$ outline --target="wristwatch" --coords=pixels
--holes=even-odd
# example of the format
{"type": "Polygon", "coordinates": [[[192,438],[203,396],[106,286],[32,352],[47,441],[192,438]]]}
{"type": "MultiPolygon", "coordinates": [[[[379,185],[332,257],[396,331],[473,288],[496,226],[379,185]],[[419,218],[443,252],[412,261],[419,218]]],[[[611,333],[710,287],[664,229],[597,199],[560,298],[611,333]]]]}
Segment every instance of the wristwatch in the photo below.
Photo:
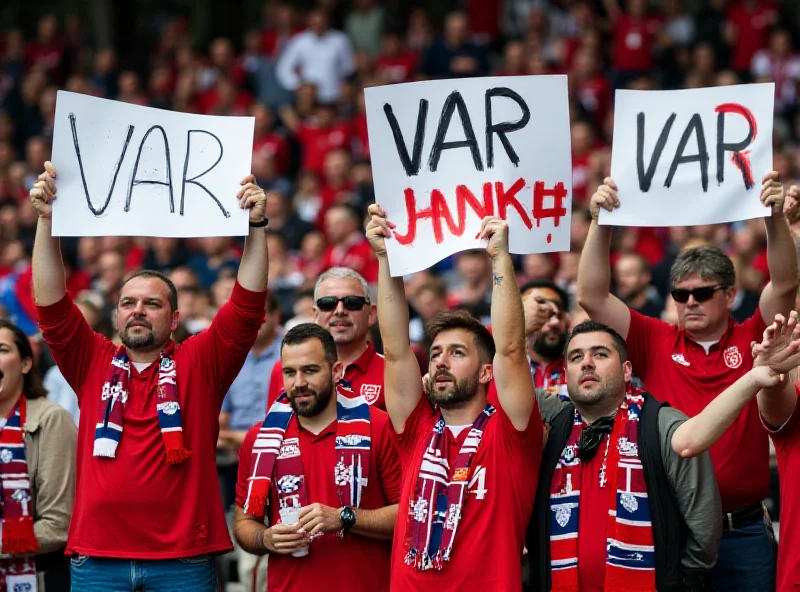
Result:
{"type": "Polygon", "coordinates": [[[252,228],[258,228],[265,227],[267,226],[269,222],[269,218],[265,217],[261,221],[257,222],[254,222],[250,221],[248,225],[252,228]]]}
{"type": "Polygon", "coordinates": [[[345,532],[351,529],[356,523],[356,514],[353,508],[348,506],[345,506],[340,509],[340,518],[342,523],[343,529],[345,532]]]}

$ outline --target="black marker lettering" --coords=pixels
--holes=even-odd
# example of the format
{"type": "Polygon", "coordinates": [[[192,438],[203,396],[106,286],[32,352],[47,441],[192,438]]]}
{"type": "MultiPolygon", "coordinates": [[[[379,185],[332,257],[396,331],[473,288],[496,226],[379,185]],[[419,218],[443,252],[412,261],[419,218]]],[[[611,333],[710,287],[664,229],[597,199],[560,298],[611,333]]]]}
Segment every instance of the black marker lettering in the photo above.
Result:
{"type": "Polygon", "coordinates": [[[131,176],[124,208],[124,212],[129,212],[131,203],[132,193],[134,186],[144,184],[150,184],[167,186],[169,189],[169,200],[170,214],[175,212],[172,182],[170,150],[168,140],[163,127],[156,125],[148,129],[140,143],[134,167],[131,176]],[[137,180],[136,177],[143,148],[148,137],[153,130],[157,130],[161,132],[164,143],[166,166],[166,175],[167,181],[143,180],[137,180]]]}
{"type": "Polygon", "coordinates": [[[414,176],[418,175],[421,165],[422,151],[424,140],[428,108],[428,101],[425,99],[421,99],[419,104],[417,121],[413,144],[412,157],[409,156],[405,141],[396,118],[391,107],[388,103],[384,104],[383,109],[391,129],[398,154],[404,169],[408,176],[414,176]]]}
{"type": "Polygon", "coordinates": [[[521,129],[527,125],[530,119],[530,110],[521,96],[509,88],[500,87],[487,90],[485,96],[486,128],[486,138],[487,168],[493,168],[494,163],[493,134],[497,134],[510,160],[516,167],[519,163],[519,158],[505,134],[521,129]],[[515,122],[493,123],[492,114],[492,97],[506,97],[517,103],[522,111],[522,117],[515,122]]]}
{"type": "Polygon", "coordinates": [[[709,155],[707,150],[703,127],[701,118],[699,114],[694,114],[690,120],[681,138],[665,182],[665,187],[670,188],[675,173],[679,164],[698,162],[700,165],[702,190],[707,193],[708,185],[708,171],[709,155]],[[684,156],[684,151],[693,131],[696,131],[698,147],[698,153],[694,155],[684,156]]]}
{"type": "Polygon", "coordinates": [[[439,122],[436,135],[429,159],[429,167],[432,173],[436,171],[442,150],[469,147],[476,170],[483,171],[483,166],[476,138],[471,123],[468,111],[461,95],[457,90],[448,96],[445,102],[439,122]],[[457,107],[466,140],[446,142],[445,138],[453,115],[457,107]]]}
{"type": "Polygon", "coordinates": [[[180,209],[180,216],[184,215],[184,203],[186,184],[193,184],[203,189],[214,201],[220,209],[226,219],[232,215],[223,206],[219,200],[215,197],[207,187],[196,180],[205,175],[209,172],[221,161],[224,151],[222,143],[217,136],[210,132],[203,130],[189,130],[187,133],[187,144],[185,161],[183,170],[180,209]],[[191,137],[193,133],[201,133],[209,135],[217,141],[220,151],[218,158],[211,166],[201,173],[187,180],[187,173],[190,156],[191,144],[191,137]]]}
{"type": "Polygon", "coordinates": [[[653,151],[650,162],[645,172],[644,159],[645,127],[645,116],[643,112],[637,114],[637,169],[640,191],[645,192],[649,191],[657,165],[665,146],[672,126],[677,116],[675,113],[671,114],[660,134],[653,151]]]}
{"type": "Polygon", "coordinates": [[[88,207],[95,216],[99,216],[103,214],[109,205],[122,162],[123,161],[130,141],[134,131],[134,126],[129,125],[125,141],[122,150],[121,155],[115,166],[114,173],[108,192],[107,197],[103,205],[99,210],[95,208],[90,197],[83,167],[76,127],[76,116],[70,112],[69,117],[72,133],[74,145],[79,167],[82,182],[88,207]]]}

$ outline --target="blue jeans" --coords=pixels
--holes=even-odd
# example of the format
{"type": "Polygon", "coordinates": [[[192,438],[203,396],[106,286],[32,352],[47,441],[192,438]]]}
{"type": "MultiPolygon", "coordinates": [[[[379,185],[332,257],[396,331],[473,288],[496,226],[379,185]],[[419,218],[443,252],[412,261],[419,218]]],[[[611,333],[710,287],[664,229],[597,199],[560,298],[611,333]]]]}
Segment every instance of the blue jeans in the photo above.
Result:
{"type": "Polygon", "coordinates": [[[729,592],[771,592],[775,590],[776,582],[776,569],[777,547],[771,523],[764,519],[738,529],[724,530],[718,556],[718,561],[712,573],[712,582],[715,590],[729,592]]]}
{"type": "Polygon", "coordinates": [[[79,555],[71,558],[71,584],[73,592],[215,592],[217,583],[214,559],[209,555],[187,558],[167,560],[125,560],[90,557],[79,555]]]}

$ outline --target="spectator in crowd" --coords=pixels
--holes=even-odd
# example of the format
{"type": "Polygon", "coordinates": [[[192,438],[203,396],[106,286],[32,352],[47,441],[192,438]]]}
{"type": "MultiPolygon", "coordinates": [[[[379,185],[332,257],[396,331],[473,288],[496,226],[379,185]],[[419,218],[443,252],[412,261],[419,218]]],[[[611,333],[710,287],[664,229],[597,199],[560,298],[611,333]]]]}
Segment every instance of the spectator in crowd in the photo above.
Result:
{"type": "Polygon", "coordinates": [[[349,204],[340,203],[332,206],[325,215],[325,230],[331,244],[324,256],[323,268],[340,267],[346,267],[355,271],[365,278],[368,283],[375,283],[377,279],[377,263],[373,252],[365,238],[361,226],[361,218],[356,208],[349,204]]]}
{"type": "MultiPolygon", "coordinates": [[[[762,292],[757,312],[743,324],[734,324],[730,316],[734,295],[735,270],[731,261],[718,247],[700,247],[686,250],[679,254],[671,268],[672,295],[677,304],[680,325],[672,326],[634,311],[609,292],[610,269],[608,257],[612,226],[598,226],[596,221],[601,207],[611,210],[619,206],[616,184],[610,179],[596,191],[591,203],[593,220],[580,262],[578,300],[593,320],[607,322],[626,339],[633,367],[649,392],[690,416],[697,415],[705,406],[711,393],[723,391],[752,366],[750,342],[758,339],[766,326],[764,321],[779,313],[787,315],[794,303],[797,286],[797,262],[795,248],[783,210],[785,193],[774,171],[763,178],[761,202],[773,211],[764,220],[767,232],[771,281],[762,292]]],[[[737,420],[737,427],[712,447],[711,454],[722,498],[724,531],[713,578],[715,587],[728,590],[773,589],[775,584],[775,554],[771,524],[765,519],[762,503],[769,486],[768,443],[754,403],[737,420]]]]}
{"type": "Polygon", "coordinates": [[[401,465],[391,437],[387,414],[369,404],[340,381],[344,367],[337,359],[337,347],[329,332],[315,324],[305,323],[288,330],[281,345],[281,358],[286,389],[262,421],[249,430],[240,453],[235,532],[242,549],[260,555],[269,553],[268,590],[277,591],[321,589],[329,585],[367,592],[389,590],[390,544],[397,516],[401,485],[401,465]],[[296,485],[290,488],[284,485],[287,479],[296,479],[296,485]],[[291,555],[308,554],[303,560],[291,555]]]}
{"type": "Polygon", "coordinates": [[[29,339],[21,330],[8,321],[0,320],[0,455],[3,459],[0,472],[0,485],[3,495],[2,535],[0,565],[0,587],[7,590],[36,590],[37,580],[49,591],[66,592],[70,589],[68,559],[64,554],[74,497],[75,481],[75,455],[77,432],[70,415],[62,408],[47,400],[40,376],[34,364],[34,356],[29,339]]]}
{"type": "Polygon", "coordinates": [[[375,0],[355,0],[354,9],[346,19],[345,28],[355,51],[365,53],[370,57],[374,57],[379,52],[383,30],[385,23],[385,11],[375,0]]]}
{"type": "Polygon", "coordinates": [[[647,260],[641,255],[637,253],[629,253],[620,256],[614,264],[614,280],[616,287],[616,294],[630,309],[634,310],[647,317],[660,318],[664,306],[657,294],[656,290],[651,287],[652,277],[647,260]]]}
{"type": "Polygon", "coordinates": [[[485,49],[474,44],[469,41],[469,30],[467,16],[461,12],[453,12],[446,17],[443,37],[435,41],[427,50],[420,65],[421,73],[431,78],[459,78],[486,75],[490,71],[488,57],[485,49]]]}
{"type": "Polygon", "coordinates": [[[521,580],[520,559],[522,553],[525,523],[533,506],[543,433],[526,356],[523,308],[508,248],[508,224],[499,218],[485,217],[480,228],[493,264],[492,333],[465,311],[442,313],[429,327],[432,342],[429,369],[430,389],[424,398],[420,369],[409,342],[408,309],[402,278],[389,276],[385,240],[391,237],[392,222],[385,219],[385,213],[376,203],[369,208],[371,219],[366,232],[379,260],[379,322],[386,355],[386,405],[405,472],[392,559],[392,588],[406,590],[519,589],[521,580]],[[491,380],[496,384],[498,407],[487,403],[487,388],[491,380]],[[487,536],[492,531],[504,533],[502,537],[487,536]]]}
{"type": "MultiPolygon", "coordinates": [[[[331,332],[337,348],[337,358],[343,367],[343,379],[357,395],[363,396],[369,405],[373,405],[380,409],[385,409],[384,394],[384,359],[368,339],[370,327],[375,323],[376,307],[371,301],[368,284],[364,278],[352,269],[337,267],[328,270],[320,276],[315,286],[313,308],[314,322],[331,332]]],[[[275,402],[284,388],[283,371],[280,363],[276,363],[272,370],[268,399],[269,406],[275,402]]]]}
{"type": "Polygon", "coordinates": [[[135,559],[144,562],[153,578],[169,578],[173,590],[215,591],[213,554],[232,549],[216,487],[196,498],[194,490],[215,477],[214,440],[218,431],[218,417],[224,395],[245,361],[263,317],[266,294],[267,258],[263,191],[253,184],[253,176],[244,179],[238,196],[241,207],[250,209],[250,229],[231,301],[221,309],[210,329],[175,347],[169,336],[178,326],[177,289],[163,274],[145,270],[132,275],[121,288],[116,325],[123,345],[119,347],[92,331],[66,292],[59,240],[51,236],[51,203],[56,194],[55,169],[49,161],[30,194],[39,215],[33,261],[33,282],[42,333],[62,373],[77,395],[82,410],[79,484],[71,523],[67,552],[72,555],[71,576],[73,588],[91,592],[133,585],[135,559]],[[126,512],[115,511],[111,499],[125,507],[126,512]]]}
{"type": "Polygon", "coordinates": [[[539,396],[543,421],[550,426],[543,454],[536,503],[527,538],[527,548],[533,552],[529,590],[710,590],[710,572],[714,565],[722,529],[719,493],[708,453],[692,459],[682,458],[671,446],[686,415],[631,386],[632,368],[623,337],[606,325],[589,320],[575,327],[567,340],[565,353],[569,400],[539,396]],[[608,491],[623,491],[609,498],[608,491]],[[610,514],[614,520],[597,520],[610,514]],[[604,454],[602,450],[613,450],[615,454],[604,454]]]}
{"type": "Polygon", "coordinates": [[[438,278],[431,278],[430,280],[422,284],[414,291],[409,300],[411,305],[418,316],[411,319],[409,325],[409,336],[412,344],[421,344],[427,337],[426,326],[440,313],[448,310],[447,301],[447,287],[444,281],[438,278]]]}
{"type": "Polygon", "coordinates": [[[525,318],[525,329],[528,342],[527,348],[533,380],[535,388],[542,389],[551,394],[566,398],[566,372],[564,366],[564,348],[569,327],[569,296],[555,284],[546,280],[532,280],[520,288],[525,318]],[[538,309],[543,303],[551,306],[546,322],[542,325],[538,316],[538,309]]]}
{"type": "Polygon", "coordinates": [[[353,73],[354,67],[353,51],[350,42],[345,34],[329,27],[328,16],[322,9],[316,9],[311,11],[308,17],[308,29],[291,38],[277,64],[277,79],[283,87],[289,90],[296,90],[302,82],[310,82],[316,86],[318,99],[324,102],[332,102],[338,99],[342,81],[353,73]]]}

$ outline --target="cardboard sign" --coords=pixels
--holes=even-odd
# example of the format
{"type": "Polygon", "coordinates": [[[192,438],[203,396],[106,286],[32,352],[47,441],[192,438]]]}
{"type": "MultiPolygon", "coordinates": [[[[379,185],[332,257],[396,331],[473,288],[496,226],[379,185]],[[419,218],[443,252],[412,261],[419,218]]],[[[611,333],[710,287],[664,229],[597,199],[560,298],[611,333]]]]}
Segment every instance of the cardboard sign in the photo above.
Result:
{"type": "Polygon", "coordinates": [[[368,129],[377,202],[386,210],[388,219],[398,225],[394,237],[386,241],[391,275],[398,276],[423,270],[454,253],[472,248],[485,248],[485,242],[477,238],[483,216],[496,215],[508,221],[511,253],[525,254],[569,250],[571,219],[571,149],[566,76],[528,76],[429,81],[365,89],[368,129]]]}
{"type": "Polygon", "coordinates": [[[761,180],[772,168],[772,128],[774,112],[774,83],[669,91],[617,91],[614,118],[611,176],[617,185],[620,207],[611,212],[601,210],[598,223],[621,226],[682,226],[733,222],[770,215],[770,209],[760,204],[761,180]]]}
{"type": "Polygon", "coordinates": [[[248,212],[239,207],[236,195],[240,188],[240,181],[250,173],[254,126],[252,117],[221,117],[194,115],[132,105],[59,90],[57,97],[52,161],[57,171],[57,198],[53,205],[53,236],[152,236],[175,237],[242,236],[248,234],[248,212]]]}

